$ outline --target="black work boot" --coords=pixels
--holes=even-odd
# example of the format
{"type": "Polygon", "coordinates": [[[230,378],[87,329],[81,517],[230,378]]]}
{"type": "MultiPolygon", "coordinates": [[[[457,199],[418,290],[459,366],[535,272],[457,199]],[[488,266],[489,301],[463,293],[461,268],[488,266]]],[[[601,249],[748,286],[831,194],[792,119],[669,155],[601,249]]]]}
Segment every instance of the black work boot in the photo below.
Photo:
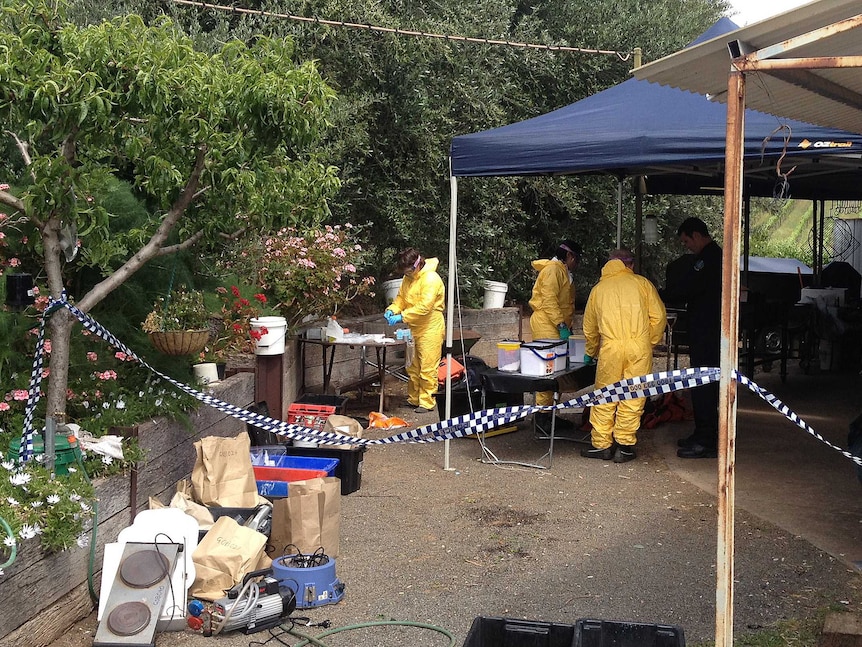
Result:
{"type": "Polygon", "coordinates": [[[607,448],[601,449],[593,447],[588,449],[581,449],[581,457],[605,460],[611,460],[614,456],[614,448],[612,446],[607,448]]]}
{"type": "Polygon", "coordinates": [[[617,445],[613,458],[614,463],[624,463],[636,459],[636,453],[634,445],[617,445]]]}

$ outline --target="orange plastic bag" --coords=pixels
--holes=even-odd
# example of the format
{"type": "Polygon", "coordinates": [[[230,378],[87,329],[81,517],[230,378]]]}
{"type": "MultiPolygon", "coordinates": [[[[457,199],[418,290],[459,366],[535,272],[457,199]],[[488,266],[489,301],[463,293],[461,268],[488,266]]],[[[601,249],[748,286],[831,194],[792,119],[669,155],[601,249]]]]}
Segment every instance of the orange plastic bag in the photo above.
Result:
{"type": "Polygon", "coordinates": [[[390,429],[409,426],[406,421],[396,416],[388,417],[382,413],[373,411],[369,413],[369,427],[374,428],[390,429]]]}

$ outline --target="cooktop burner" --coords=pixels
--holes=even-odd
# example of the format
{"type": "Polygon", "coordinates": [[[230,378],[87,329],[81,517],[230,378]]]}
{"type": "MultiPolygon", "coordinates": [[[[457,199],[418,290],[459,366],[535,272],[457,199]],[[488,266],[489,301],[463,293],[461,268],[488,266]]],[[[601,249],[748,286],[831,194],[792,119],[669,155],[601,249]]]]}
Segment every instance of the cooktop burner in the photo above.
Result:
{"type": "Polygon", "coordinates": [[[93,647],[154,647],[154,638],[160,614],[170,594],[171,581],[170,576],[176,567],[181,545],[172,543],[138,542],[128,542],[124,545],[123,553],[106,602],[103,615],[96,632],[93,647]]]}
{"type": "Polygon", "coordinates": [[[107,618],[107,625],[111,632],[120,636],[130,636],[140,633],[149,623],[151,616],[150,608],[145,603],[137,601],[120,603],[118,606],[111,611],[107,618]]]}
{"type": "Polygon", "coordinates": [[[148,588],[154,585],[168,575],[170,565],[167,557],[157,550],[153,549],[137,552],[124,559],[119,569],[119,575],[123,582],[134,588],[148,588]]]}

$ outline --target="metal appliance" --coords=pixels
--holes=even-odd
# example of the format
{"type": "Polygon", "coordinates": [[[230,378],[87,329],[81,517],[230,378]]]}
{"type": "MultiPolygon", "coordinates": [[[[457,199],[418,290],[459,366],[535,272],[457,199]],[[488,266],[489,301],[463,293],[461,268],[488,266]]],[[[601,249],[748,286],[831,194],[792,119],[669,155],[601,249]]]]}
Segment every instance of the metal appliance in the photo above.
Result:
{"type": "Polygon", "coordinates": [[[283,618],[296,610],[296,600],[292,591],[279,586],[279,582],[272,576],[273,570],[269,568],[248,573],[244,576],[242,582],[235,585],[228,591],[226,597],[215,600],[211,614],[213,634],[239,629],[247,634],[278,626],[283,618]]]}
{"type": "Polygon", "coordinates": [[[103,615],[96,632],[92,647],[155,647],[154,641],[160,614],[169,596],[171,586],[170,574],[174,572],[182,548],[181,544],[146,542],[126,542],[119,567],[113,581],[103,615]]]}

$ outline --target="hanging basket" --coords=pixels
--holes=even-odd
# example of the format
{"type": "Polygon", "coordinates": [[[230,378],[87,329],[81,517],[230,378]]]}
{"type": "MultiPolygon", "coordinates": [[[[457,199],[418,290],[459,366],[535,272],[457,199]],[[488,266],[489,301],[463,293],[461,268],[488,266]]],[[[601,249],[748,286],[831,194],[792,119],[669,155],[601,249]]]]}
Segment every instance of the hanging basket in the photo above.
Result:
{"type": "Polygon", "coordinates": [[[152,332],[148,333],[151,342],[156,349],[164,354],[175,356],[189,355],[198,353],[205,348],[209,338],[209,330],[205,329],[201,330],[173,331],[166,331],[152,332]]]}

